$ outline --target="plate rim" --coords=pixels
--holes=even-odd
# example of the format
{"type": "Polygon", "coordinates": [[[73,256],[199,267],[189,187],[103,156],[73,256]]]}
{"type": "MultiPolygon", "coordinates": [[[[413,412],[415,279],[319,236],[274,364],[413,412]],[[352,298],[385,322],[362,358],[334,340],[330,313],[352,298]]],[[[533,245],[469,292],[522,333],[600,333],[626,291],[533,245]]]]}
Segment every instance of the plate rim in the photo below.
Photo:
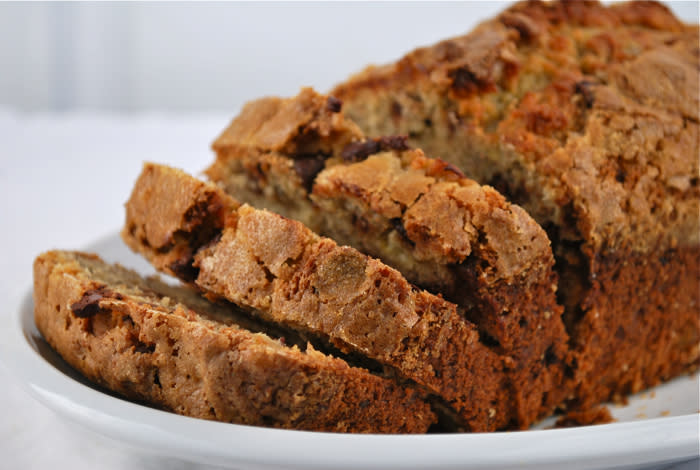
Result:
{"type": "MultiPolygon", "coordinates": [[[[31,289],[22,296],[9,325],[0,330],[5,337],[0,343],[0,361],[31,396],[63,417],[98,433],[148,452],[193,462],[220,465],[253,465],[271,468],[426,468],[559,468],[565,462],[570,469],[588,469],[618,464],[633,465],[679,461],[699,456],[698,435],[700,427],[700,413],[572,428],[489,433],[408,435],[347,434],[286,430],[216,422],[182,416],[115,397],[84,384],[64,373],[46,359],[31,338],[39,334],[33,319],[33,300],[31,289]]],[[[108,244],[114,237],[114,233],[92,244],[91,249],[108,244]]]]}

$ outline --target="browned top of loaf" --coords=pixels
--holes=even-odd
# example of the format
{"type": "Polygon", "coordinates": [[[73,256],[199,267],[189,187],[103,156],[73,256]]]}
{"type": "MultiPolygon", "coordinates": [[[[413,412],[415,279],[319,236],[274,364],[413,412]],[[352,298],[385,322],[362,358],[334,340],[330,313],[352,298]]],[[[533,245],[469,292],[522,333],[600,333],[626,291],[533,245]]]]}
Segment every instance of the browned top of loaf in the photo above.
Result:
{"type": "Polygon", "coordinates": [[[298,186],[311,188],[311,198],[344,197],[366,205],[377,214],[401,224],[401,233],[409,242],[403,247],[421,261],[429,260],[441,264],[461,263],[473,253],[490,265],[490,275],[493,280],[508,278],[524,273],[532,266],[553,265],[553,260],[546,235],[539,225],[519,207],[509,203],[493,188],[478,184],[444,161],[426,157],[421,150],[408,148],[404,139],[396,137],[368,140],[342,112],[340,103],[329,96],[319,94],[310,89],[303,89],[299,95],[291,98],[265,98],[248,103],[240,114],[214,144],[218,160],[206,171],[213,180],[225,180],[227,159],[251,160],[258,164],[281,166],[292,179],[298,176],[298,186]],[[323,151],[323,156],[313,174],[304,173],[298,164],[312,144],[323,151]],[[324,129],[315,133],[312,141],[308,129],[324,129]],[[338,103],[330,113],[328,103],[338,103]],[[299,147],[306,149],[301,155],[298,151],[299,147]]]}
{"type": "Polygon", "coordinates": [[[606,7],[596,2],[530,2],[518,3],[466,35],[415,50],[394,64],[368,68],[334,90],[333,95],[349,100],[366,91],[418,89],[429,94],[449,112],[454,126],[484,137],[504,149],[518,151],[523,165],[542,176],[556,206],[571,210],[553,210],[554,223],[565,227],[567,214],[576,213],[576,234],[596,249],[602,246],[647,250],[661,246],[698,244],[700,233],[697,214],[700,195],[698,161],[699,77],[698,26],[680,23],[665,6],[652,2],[627,2],[606,7]]]}
{"type": "Polygon", "coordinates": [[[234,307],[211,304],[189,289],[171,287],[154,279],[147,280],[117,265],[108,265],[94,255],[71,252],[52,251],[39,256],[35,263],[35,298],[37,326],[47,340],[66,360],[89,378],[117,392],[185,415],[231,422],[298,429],[355,432],[424,432],[435,419],[428,406],[415,391],[401,388],[394,382],[350,366],[345,361],[322,354],[309,345],[287,346],[284,339],[267,336],[268,326],[247,317],[234,307]]]}
{"type": "Polygon", "coordinates": [[[536,222],[519,207],[509,203],[495,190],[464,177],[453,167],[440,160],[426,158],[421,150],[380,152],[370,156],[364,161],[346,165],[335,165],[321,172],[316,179],[312,197],[344,197],[366,205],[375,213],[393,221],[395,225],[401,224],[400,232],[409,243],[403,246],[419,261],[429,260],[441,264],[463,263],[471,254],[486,263],[490,280],[508,279],[527,272],[531,267],[552,266],[553,259],[546,234],[536,222]]]}
{"type": "Polygon", "coordinates": [[[125,228],[131,236],[159,250],[162,256],[167,259],[162,263],[169,265],[173,271],[191,281],[194,274],[181,260],[191,260],[194,254],[193,247],[198,242],[204,243],[222,229],[226,215],[233,209],[238,207],[238,203],[213,185],[205,183],[194,178],[177,180],[168,177],[161,172],[153,171],[153,166],[146,164],[140,177],[143,183],[149,190],[138,195],[142,200],[133,200],[126,204],[126,219],[143,221],[138,225],[130,225],[125,228]],[[159,214],[159,217],[148,217],[152,213],[159,214]],[[182,243],[183,238],[193,242],[182,243]]]}
{"type": "Polygon", "coordinates": [[[340,113],[341,103],[332,97],[319,95],[309,88],[304,88],[296,99],[285,99],[277,97],[269,97],[256,100],[245,105],[239,117],[235,119],[212,144],[215,151],[232,147],[242,146],[251,149],[257,149],[281,152],[287,155],[305,156],[319,154],[328,155],[340,150],[346,145],[362,136],[360,129],[340,113]]]}

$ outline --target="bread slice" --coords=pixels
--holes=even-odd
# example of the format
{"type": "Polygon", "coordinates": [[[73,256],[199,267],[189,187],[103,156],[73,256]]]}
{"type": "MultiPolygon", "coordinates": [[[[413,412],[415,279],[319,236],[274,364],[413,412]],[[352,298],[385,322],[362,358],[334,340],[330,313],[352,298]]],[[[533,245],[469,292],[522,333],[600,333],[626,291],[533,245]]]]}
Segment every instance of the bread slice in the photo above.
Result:
{"type": "Polygon", "coordinates": [[[564,317],[576,356],[579,385],[577,396],[582,405],[631,393],[697,367],[700,362],[700,289],[700,266],[699,89],[698,25],[684,25],[663,5],[652,2],[633,2],[604,6],[596,2],[521,2],[477,27],[472,33],[411,52],[393,64],[368,68],[331,91],[343,104],[343,110],[369,136],[407,134],[410,143],[455,165],[483,184],[491,184],[530,213],[551,237],[560,279],[559,295],[566,309],[564,317]]]}
{"type": "Polygon", "coordinates": [[[218,155],[206,174],[242,201],[275,210],[287,217],[299,220],[341,244],[347,244],[399,270],[408,280],[459,305],[462,313],[477,325],[485,342],[506,361],[517,416],[514,424],[523,427],[550,413],[563,401],[571,387],[565,375],[567,364],[567,338],[561,318],[562,307],[557,304],[553,256],[545,231],[518,206],[508,203],[497,191],[465,177],[459,170],[443,161],[426,157],[421,150],[410,149],[404,137],[365,138],[343,114],[339,101],[307,89],[291,99],[266,98],[249,103],[212,145],[218,155]],[[307,129],[322,129],[326,132],[311,132],[307,129]],[[313,166],[302,163],[312,159],[313,166]]]}
{"type": "Polygon", "coordinates": [[[419,393],[320,352],[289,334],[270,336],[270,327],[247,317],[237,307],[212,304],[189,289],[171,287],[156,279],[145,279],[120,266],[107,264],[95,255],[62,251],[52,251],[39,255],[34,264],[34,295],[36,324],[46,340],[66,361],[91,380],[126,397],[189,416],[235,423],[321,431],[388,433],[424,433],[436,417],[419,393]]]}
{"type": "Polygon", "coordinates": [[[432,395],[435,408],[459,428],[474,431],[501,429],[512,424],[516,412],[508,380],[503,370],[504,359],[482,343],[476,327],[462,316],[455,305],[409,284],[399,272],[353,249],[317,235],[300,223],[269,212],[244,205],[225,213],[219,211],[220,206],[236,207],[236,203],[214,184],[200,181],[178,170],[153,164],[146,164],[126,206],[126,223],[121,235],[129,246],[146,257],[159,270],[192,280],[211,297],[222,297],[249,310],[263,319],[317,338],[351,356],[373,363],[383,373],[414,384],[432,395]],[[207,242],[198,236],[216,225],[222,231],[207,242]],[[173,210],[161,211],[164,200],[173,210]]]}

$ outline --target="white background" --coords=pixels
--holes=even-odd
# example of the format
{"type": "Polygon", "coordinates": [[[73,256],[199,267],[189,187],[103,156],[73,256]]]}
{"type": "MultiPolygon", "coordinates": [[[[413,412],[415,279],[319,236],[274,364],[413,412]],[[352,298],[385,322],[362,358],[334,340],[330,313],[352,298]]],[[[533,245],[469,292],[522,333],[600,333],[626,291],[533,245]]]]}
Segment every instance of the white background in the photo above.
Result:
{"type": "MultiPolygon", "coordinates": [[[[171,111],[234,110],[244,101],[267,94],[292,95],[303,85],[311,85],[323,91],[370,62],[379,63],[391,61],[414,47],[466,32],[477,22],[494,15],[506,6],[507,2],[482,2],[420,3],[391,2],[387,3],[175,3],[0,3],[0,103],[26,110],[54,109],[161,110],[171,111]]],[[[698,22],[698,1],[668,3],[678,16],[688,21],[698,22]]]]}
{"type": "MultiPolygon", "coordinates": [[[[101,236],[116,232],[123,221],[123,205],[143,160],[160,161],[197,173],[213,158],[207,147],[244,101],[266,94],[293,95],[302,85],[312,85],[323,91],[367,63],[393,60],[412,48],[469,30],[476,22],[498,12],[504,5],[491,3],[410,4],[398,3],[374,4],[10,4],[0,3],[0,206],[2,261],[0,296],[5,306],[0,312],[0,328],[7,329],[15,316],[21,300],[31,287],[31,261],[41,251],[52,248],[80,249],[101,236]]],[[[74,429],[36,402],[0,367],[0,401],[3,411],[0,420],[0,468],[69,468],[73,469],[184,468],[188,467],[124,452],[97,437],[74,429]]],[[[697,22],[698,2],[674,3],[673,7],[684,19],[697,22]]],[[[697,461],[683,467],[697,469],[697,461]]]]}

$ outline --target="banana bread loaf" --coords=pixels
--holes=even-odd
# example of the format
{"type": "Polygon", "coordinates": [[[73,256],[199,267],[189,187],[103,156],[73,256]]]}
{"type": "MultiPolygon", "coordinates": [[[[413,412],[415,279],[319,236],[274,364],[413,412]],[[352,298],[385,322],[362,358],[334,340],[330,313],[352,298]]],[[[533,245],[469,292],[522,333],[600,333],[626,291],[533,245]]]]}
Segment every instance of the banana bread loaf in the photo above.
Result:
{"type": "Polygon", "coordinates": [[[337,87],[331,93],[344,102],[343,111],[369,136],[403,134],[429,154],[447,160],[483,184],[491,184],[533,216],[550,235],[560,280],[558,294],[565,307],[564,319],[575,354],[577,390],[574,399],[581,406],[628,394],[698,367],[700,355],[700,243],[700,191],[698,161],[699,81],[698,26],[681,24],[664,6],[653,2],[631,2],[605,6],[593,1],[520,2],[467,35],[415,50],[393,64],[370,67],[337,87]]]}
{"type": "Polygon", "coordinates": [[[39,255],[34,264],[35,323],[48,342],[65,360],[91,380],[126,397],[189,416],[236,423],[298,429],[346,432],[399,433],[425,432],[435,419],[433,412],[415,389],[401,387],[394,381],[349,365],[344,361],[321,353],[289,331],[278,330],[249,318],[232,305],[213,305],[190,289],[172,287],[155,279],[145,279],[120,266],[107,264],[95,255],[73,252],[53,251],[39,255]]]}
{"type": "Polygon", "coordinates": [[[556,276],[552,268],[554,261],[545,231],[519,207],[508,203],[498,192],[464,177],[455,167],[425,156],[422,151],[408,148],[405,138],[387,137],[366,140],[352,122],[344,117],[339,101],[304,88],[298,96],[289,99],[267,98],[251,102],[212,145],[218,155],[206,174],[241,201],[273,210],[311,226],[322,235],[376,257],[401,272],[410,281],[459,305],[465,316],[479,327],[483,340],[506,361],[516,414],[513,425],[524,428],[541,416],[549,415],[566,397],[567,338],[556,299],[556,276]]]}

